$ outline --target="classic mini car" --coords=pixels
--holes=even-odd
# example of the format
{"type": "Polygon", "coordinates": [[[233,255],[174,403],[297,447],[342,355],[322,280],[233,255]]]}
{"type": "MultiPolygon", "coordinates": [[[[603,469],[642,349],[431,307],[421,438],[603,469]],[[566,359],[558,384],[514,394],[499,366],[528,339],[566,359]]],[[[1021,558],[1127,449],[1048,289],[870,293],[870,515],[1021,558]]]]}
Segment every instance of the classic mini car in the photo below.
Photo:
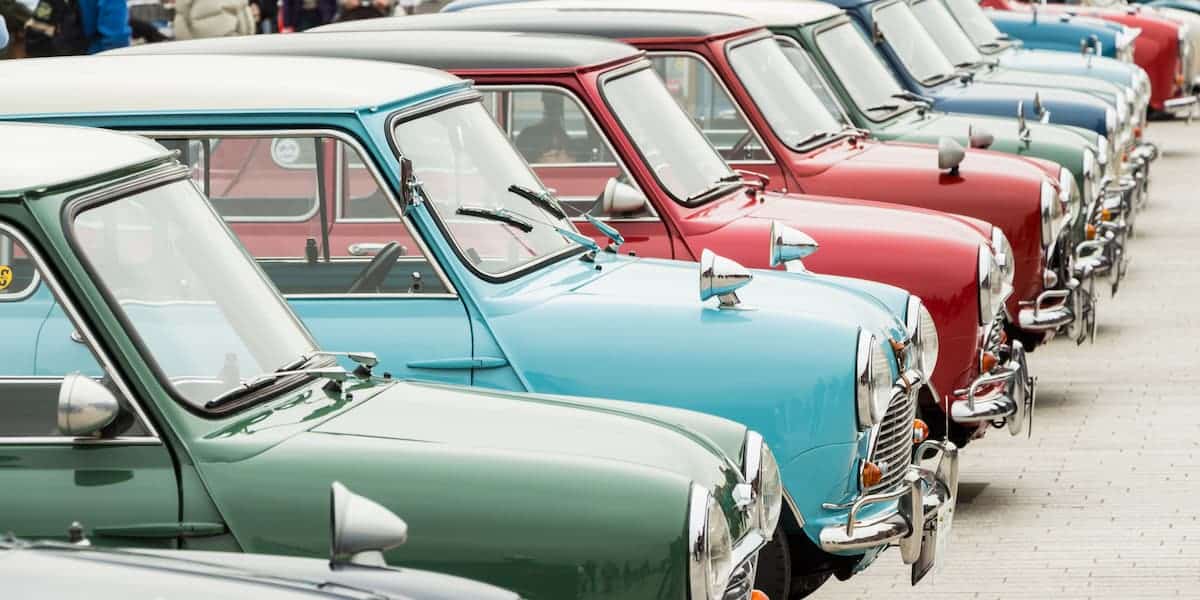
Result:
{"type": "MultiPolygon", "coordinates": [[[[966,214],[993,222],[994,245],[1013,261],[1006,313],[1019,314],[1021,301],[1035,301],[1043,291],[1046,262],[1042,246],[1042,216],[1049,220],[1055,209],[1042,203],[1059,203],[1057,184],[1063,174],[1070,183],[1070,174],[1053,164],[1050,174],[1028,160],[974,149],[950,174],[938,171],[949,150],[904,144],[881,144],[867,139],[831,113],[797,73],[770,34],[754,21],[732,15],[658,10],[656,3],[638,0],[645,10],[602,7],[627,5],[622,2],[536,2],[535,9],[476,12],[395,21],[398,25],[484,28],[617,37],[642,48],[679,103],[732,167],[765,177],[767,190],[859,197],[966,214]]],[[[1002,354],[1000,337],[986,334],[1007,324],[1003,315],[999,324],[980,319],[983,313],[956,305],[938,306],[929,301],[939,334],[939,367],[932,377],[933,389],[946,393],[970,389],[977,379],[995,380],[998,372],[1015,373],[995,359],[1002,354]]],[[[603,187],[606,173],[595,169],[590,182],[585,170],[547,164],[526,152],[525,158],[551,187],[574,185],[584,207],[603,187]]],[[[506,64],[492,57],[487,66],[497,80],[503,76],[506,90],[552,83],[542,76],[519,74],[534,71],[516,55],[506,64]]],[[[482,77],[483,55],[471,66],[465,52],[455,59],[458,73],[472,76],[483,89],[492,89],[490,78],[482,77]]],[[[514,117],[497,119],[514,139],[521,140],[525,124],[541,116],[514,117]]],[[[1003,413],[989,404],[990,421],[1014,416],[1018,409],[1010,395],[1003,413]]],[[[589,116],[598,122],[621,117],[596,110],[589,116]]],[[[576,53],[581,71],[593,66],[581,51],[576,53]]],[[[583,88],[581,95],[596,98],[600,89],[583,88]]],[[[966,442],[965,430],[954,437],[960,445],[966,442]]],[[[944,423],[944,415],[934,415],[925,420],[944,423]]],[[[1023,422],[1009,421],[1019,432],[1023,422]]],[[[718,0],[713,6],[729,6],[718,0]]]]}
{"type": "MultiPolygon", "coordinates": [[[[181,152],[194,179],[320,340],[343,347],[375,346],[384,373],[503,389],[613,397],[646,414],[679,415],[663,405],[683,406],[767,427],[748,441],[744,430],[703,432],[739,459],[753,486],[787,491],[787,510],[746,507],[768,538],[759,586],[781,598],[788,585],[782,573],[862,569],[890,542],[904,546],[901,555],[921,576],[936,556],[936,539],[955,502],[954,445],[931,441],[916,448],[919,465],[909,461],[927,426],[913,419],[918,396],[935,364],[936,330],[920,300],[888,285],[812,275],[751,271],[705,251],[698,265],[608,253],[578,231],[490,118],[484,96],[467,81],[421,67],[303,57],[221,56],[113,56],[0,66],[4,77],[25,90],[5,100],[9,118],[103,125],[151,134],[181,152]],[[776,464],[759,446],[764,437],[780,457],[781,480],[755,466],[776,464]],[[319,82],[296,88],[300,77],[319,82]]],[[[645,442],[630,447],[620,427],[570,423],[568,419],[523,415],[503,392],[479,392],[497,401],[468,407],[436,392],[440,386],[411,384],[393,400],[412,409],[389,413],[391,403],[354,410],[329,433],[403,429],[419,441],[423,426],[482,450],[518,439],[534,445],[602,441],[613,452],[646,452],[645,442]],[[517,425],[522,418],[537,421],[534,430],[517,425]]],[[[600,577],[626,559],[542,562],[543,552],[511,547],[508,540],[494,549],[550,584],[582,586],[561,596],[589,596],[614,584],[600,577]]],[[[523,494],[592,511],[612,498],[583,501],[497,473],[488,481],[523,494]]],[[[545,534],[547,540],[593,536],[585,530],[570,533],[519,514],[505,522],[545,534]]],[[[797,233],[780,227],[777,256],[788,260],[811,249],[797,233]]],[[[553,64],[562,59],[559,40],[512,45],[553,64]]],[[[657,558],[633,556],[628,565],[646,565],[646,577],[686,573],[657,558]]],[[[935,248],[945,277],[965,243],[951,237],[935,248]]],[[[745,580],[722,564],[715,568],[712,597],[745,580]]],[[[980,245],[970,241],[971,279],[960,292],[974,303],[980,245]]],[[[629,47],[593,39],[598,56],[626,59],[629,47]]],[[[724,194],[743,194],[732,181],[719,182],[711,160],[698,166],[724,194]]],[[[612,507],[628,514],[630,528],[654,517],[628,501],[612,507]]],[[[467,572],[455,572],[531,595],[528,586],[467,572]]],[[[361,35],[338,50],[390,48],[361,35]]],[[[477,522],[446,513],[444,525],[472,532],[477,522]]],[[[409,43],[436,52],[435,35],[413,36],[409,43]]],[[[402,485],[413,471],[406,467],[378,485],[402,485]]],[[[579,473],[577,494],[590,494],[594,475],[579,473]]],[[[51,335],[60,356],[71,348],[66,336],[51,335]]],[[[531,478],[546,476],[542,468],[512,464],[531,478]]],[[[277,427],[245,418],[246,427],[274,432],[277,427]]],[[[770,247],[764,230],[754,244],[764,256],[770,247]]],[[[988,263],[986,290],[1002,276],[988,263]]],[[[667,169],[662,176],[695,177],[697,172],[667,169]]],[[[622,583],[617,588],[645,596],[643,586],[622,583]]],[[[320,41],[322,35],[260,37],[320,41]]],[[[635,538],[633,547],[657,547],[635,538]]],[[[441,497],[442,510],[457,504],[441,497]]]]}
{"type": "Polygon", "coordinates": [[[127,600],[131,598],[170,598],[174,600],[201,600],[236,597],[279,600],[370,598],[376,600],[520,600],[513,592],[463,578],[426,571],[388,567],[381,552],[404,544],[408,534],[407,523],[390,511],[334,482],[331,486],[328,516],[329,559],[305,558],[229,552],[103,548],[92,545],[84,525],[74,521],[63,530],[68,541],[25,540],[8,535],[0,536],[0,573],[6,596],[26,600],[53,600],[83,596],[95,600],[127,600]]]}
{"type": "MultiPolygon", "coordinates": [[[[989,14],[1001,31],[1021,41],[1029,48],[1046,48],[1061,34],[1057,29],[1042,26],[1043,22],[1052,23],[1059,17],[1087,16],[1136,29],[1138,34],[1134,42],[1134,61],[1146,71],[1151,81],[1152,90],[1150,108],[1155,111],[1173,111],[1189,109],[1195,104],[1195,69],[1192,56],[1194,43],[1186,43],[1193,35],[1188,27],[1149,12],[1094,8],[1053,4],[1034,5],[1016,0],[982,0],[982,6],[998,10],[989,14]],[[1031,23],[1003,17],[1003,11],[1030,14],[1031,23]]],[[[1074,40],[1075,48],[1103,45],[1091,40],[1090,34],[1088,38],[1074,40]]]]}
{"type": "MultiPolygon", "coordinates": [[[[70,127],[0,123],[0,258],[0,316],[6,335],[0,338],[0,457],[0,529],[31,540],[62,537],[64,513],[84,524],[92,545],[254,552],[316,557],[329,556],[328,489],[337,480],[406,517],[408,542],[386,552],[387,562],[465,577],[510,589],[528,598],[747,598],[757,555],[781,506],[777,466],[760,437],[739,424],[687,411],[622,403],[503,393],[375,376],[372,370],[390,368],[368,352],[347,353],[355,371],[346,370],[316,344],[191,181],[191,172],[162,147],[141,137],[70,127]]],[[[278,84],[317,72],[329,87],[307,86],[316,96],[339,97],[373,108],[396,92],[461,89],[462,83],[438,72],[410,69],[381,70],[354,62],[200,61],[176,57],[175,61],[97,59],[45,61],[34,72],[60,61],[73,81],[119,81],[115,72],[143,72],[156,90],[190,94],[201,107],[213,96],[189,85],[194,73],[212,71],[248,91],[234,101],[276,117],[272,100],[295,91],[278,84]],[[379,81],[374,88],[345,91],[351,81],[379,81]]],[[[903,476],[917,506],[952,505],[951,489],[914,469],[903,476]]],[[[7,107],[45,114],[56,109],[31,85],[28,97],[9,96],[7,107]]],[[[915,523],[933,537],[941,518],[917,508],[915,523]]],[[[152,94],[128,103],[135,113],[154,102],[152,94]]],[[[109,87],[122,98],[134,88],[109,87]]],[[[105,101],[98,85],[90,99],[105,101]]]]}

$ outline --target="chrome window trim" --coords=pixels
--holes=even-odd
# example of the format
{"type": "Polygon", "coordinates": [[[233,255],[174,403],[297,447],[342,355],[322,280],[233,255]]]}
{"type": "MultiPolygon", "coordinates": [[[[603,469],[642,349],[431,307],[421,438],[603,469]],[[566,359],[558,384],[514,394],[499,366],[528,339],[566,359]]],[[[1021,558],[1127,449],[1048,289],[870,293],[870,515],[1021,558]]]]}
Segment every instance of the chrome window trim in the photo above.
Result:
{"type": "MultiPolygon", "coordinates": [[[[84,341],[84,345],[96,359],[100,367],[112,380],[147,432],[147,436],[134,436],[103,439],[39,436],[0,436],[0,445],[49,445],[66,446],[163,444],[152,420],[148,419],[124,378],[104,351],[96,342],[96,337],[90,326],[83,319],[52,272],[46,269],[47,264],[40,252],[21,231],[12,226],[6,221],[0,219],[0,233],[11,237],[23,246],[39,272],[45,272],[44,280],[50,289],[57,305],[61,308],[84,341]]],[[[156,169],[135,180],[124,185],[107,188],[102,192],[105,196],[109,193],[118,194],[136,186],[152,185],[165,177],[163,169],[156,169]]],[[[64,379],[56,376],[33,376],[16,378],[24,381],[64,379]]],[[[10,378],[0,377],[0,384],[10,378]]]]}
{"type": "MultiPolygon", "coordinates": [[[[725,93],[739,116],[747,126],[748,131],[753,133],[768,158],[764,160],[735,160],[722,158],[726,163],[731,165],[735,163],[747,165],[777,165],[776,160],[764,138],[754,125],[721,77],[717,74],[709,61],[698,53],[692,51],[673,50],[669,51],[651,51],[646,53],[649,58],[676,56],[695,59],[707,69],[709,74],[725,93]]],[[[749,34],[756,39],[747,39],[739,38],[736,43],[749,43],[759,38],[769,37],[769,32],[749,34]]],[[[702,132],[706,131],[695,124],[702,132]]],[[[708,140],[708,136],[706,134],[704,139],[708,140]]],[[[716,149],[710,140],[708,142],[716,149]]]]}
{"type": "Polygon", "coordinates": [[[15,294],[8,294],[0,293],[0,303],[9,302],[16,302],[24,300],[28,298],[34,294],[40,286],[41,282],[41,276],[39,271],[35,271],[34,275],[28,286],[19,293],[15,294]]]}
{"type": "MultiPolygon", "coordinates": [[[[393,206],[398,205],[390,185],[386,184],[375,162],[352,135],[333,129],[312,128],[308,129],[242,129],[230,130],[194,129],[157,131],[153,130],[130,130],[134,133],[154,139],[160,137],[164,138],[198,136],[247,138],[252,137],[299,135],[331,137],[349,145],[364,159],[363,163],[393,206]]],[[[387,219],[340,219],[342,192],[340,184],[341,169],[337,169],[335,181],[338,185],[334,201],[333,223],[402,223],[448,292],[435,294],[399,294],[395,296],[406,298],[458,298],[457,289],[449,279],[439,262],[430,252],[429,247],[407,218],[387,219]]],[[[313,294],[302,297],[323,298],[370,298],[391,297],[383,295],[313,294]]],[[[298,295],[284,295],[285,299],[302,296],[298,295]]],[[[242,248],[249,255],[248,251],[238,240],[242,248]]],[[[250,255],[256,263],[259,259],[250,255]]],[[[479,94],[472,91],[473,96],[479,94]]]]}
{"type": "MultiPolygon", "coordinates": [[[[662,221],[649,198],[633,176],[625,162],[613,146],[610,138],[596,121],[593,114],[572,89],[546,84],[507,84],[503,85],[479,85],[478,89],[484,92],[505,92],[543,89],[562,93],[576,103],[584,117],[592,126],[616,161],[603,163],[528,163],[515,147],[515,141],[511,137],[509,125],[498,124],[513,146],[514,150],[541,181],[534,168],[537,167],[546,168],[616,166],[628,178],[628,182],[647,198],[646,205],[652,216],[616,219],[609,217],[598,217],[599,220],[610,222],[658,222],[662,221]]],[[[512,116],[512,102],[507,103],[506,118],[511,124],[512,116]]],[[[580,223],[587,221],[583,216],[569,216],[570,221],[580,223]]],[[[542,182],[544,187],[551,189],[542,182]]],[[[552,192],[556,197],[558,193],[552,192]]]]}

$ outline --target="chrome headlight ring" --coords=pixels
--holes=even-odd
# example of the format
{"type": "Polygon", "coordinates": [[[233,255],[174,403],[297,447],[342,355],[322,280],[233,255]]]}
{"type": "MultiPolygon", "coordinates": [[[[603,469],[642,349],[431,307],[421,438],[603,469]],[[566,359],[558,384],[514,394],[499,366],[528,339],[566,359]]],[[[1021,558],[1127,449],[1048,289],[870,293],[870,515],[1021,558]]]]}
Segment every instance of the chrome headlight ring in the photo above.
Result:
{"type": "Polygon", "coordinates": [[[778,463],[760,434],[750,430],[747,434],[743,465],[743,473],[752,489],[753,501],[751,515],[753,521],[767,539],[771,538],[781,515],[783,500],[783,485],[778,463]]]}
{"type": "MultiPolygon", "coordinates": [[[[1060,167],[1058,185],[1059,183],[1059,195],[1060,203],[1065,207],[1066,223],[1077,223],[1082,213],[1083,200],[1073,175],[1068,169],[1060,167]]],[[[1092,182],[1092,178],[1086,175],[1084,176],[1085,187],[1089,187],[1092,182]]],[[[1090,156],[1090,151],[1085,156],[1090,156]]]]}
{"type": "Polygon", "coordinates": [[[1113,107],[1109,106],[1105,108],[1105,135],[1111,137],[1113,136],[1117,123],[1117,115],[1116,111],[1113,107]]]}
{"type": "Polygon", "coordinates": [[[855,394],[858,426],[860,431],[871,428],[882,421],[891,400],[891,368],[888,356],[873,334],[861,329],[858,338],[856,361],[855,394]]]}
{"type": "Polygon", "coordinates": [[[912,346],[912,351],[916,357],[918,369],[927,380],[931,378],[937,364],[939,349],[939,340],[936,326],[931,314],[920,298],[910,294],[907,306],[905,319],[907,332],[912,346]]]}
{"type": "MultiPolygon", "coordinates": [[[[989,324],[1003,308],[1004,300],[1003,277],[988,245],[981,243],[978,253],[978,262],[979,268],[977,284],[978,296],[979,322],[981,326],[989,324]]],[[[1056,202],[1057,198],[1051,198],[1056,202]]]]}
{"type": "Polygon", "coordinates": [[[719,504],[705,487],[693,483],[690,495],[688,517],[688,543],[689,566],[688,573],[691,600],[720,600],[723,596],[733,569],[733,556],[732,537],[728,522],[719,504]]]}
{"type": "Polygon", "coordinates": [[[993,226],[992,235],[992,253],[1003,277],[1003,290],[1002,294],[1005,298],[1012,293],[1015,277],[1015,254],[1007,237],[1001,229],[993,226]]]}
{"type": "MultiPolygon", "coordinates": [[[[1040,191],[1040,206],[1041,240],[1043,248],[1048,248],[1057,234],[1055,224],[1062,215],[1062,207],[1053,184],[1049,179],[1043,179],[1040,191]]],[[[985,319],[984,324],[991,319],[985,319]]],[[[981,261],[981,273],[983,272],[981,261]]]]}

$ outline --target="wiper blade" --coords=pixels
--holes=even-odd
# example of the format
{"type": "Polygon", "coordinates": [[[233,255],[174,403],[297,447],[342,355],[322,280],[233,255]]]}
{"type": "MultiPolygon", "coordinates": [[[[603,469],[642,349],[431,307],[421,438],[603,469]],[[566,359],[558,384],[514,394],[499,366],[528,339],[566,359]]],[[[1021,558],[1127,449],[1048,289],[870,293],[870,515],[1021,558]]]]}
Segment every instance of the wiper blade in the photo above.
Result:
{"type": "Polygon", "coordinates": [[[997,48],[1002,46],[1003,44],[997,41],[989,41],[981,44],[980,45],[981,48],[997,48]]]}
{"type": "Polygon", "coordinates": [[[533,231],[533,225],[524,219],[517,216],[502,208],[489,208],[473,206],[461,206],[456,210],[456,214],[481,218],[501,222],[507,224],[527,233],[533,231]]]}
{"type": "Polygon", "coordinates": [[[835,132],[821,131],[817,131],[794,143],[795,146],[801,147],[821,139],[835,135],[835,132]]]}
{"type": "Polygon", "coordinates": [[[743,179],[742,175],[735,172],[718,178],[711,186],[703,191],[685,198],[685,203],[692,203],[715,193],[721,189],[729,186],[733,184],[738,184],[742,183],[743,179]]]}
{"type": "Polygon", "coordinates": [[[565,219],[567,215],[558,204],[554,198],[547,192],[538,192],[520,185],[515,184],[508,186],[507,191],[524,198],[545,210],[560,220],[565,219]]]}
{"type": "Polygon", "coordinates": [[[293,370],[279,370],[258,375],[246,380],[240,385],[222,393],[205,403],[204,408],[208,410],[213,410],[241,398],[250,393],[268,387],[283,377],[303,375],[309,377],[327,378],[339,382],[347,380],[351,374],[341,367],[331,367],[329,368],[320,368],[293,370]]]}
{"type": "Polygon", "coordinates": [[[895,104],[886,104],[880,104],[869,107],[868,106],[865,110],[869,112],[880,111],[893,111],[899,109],[901,105],[895,104]]]}

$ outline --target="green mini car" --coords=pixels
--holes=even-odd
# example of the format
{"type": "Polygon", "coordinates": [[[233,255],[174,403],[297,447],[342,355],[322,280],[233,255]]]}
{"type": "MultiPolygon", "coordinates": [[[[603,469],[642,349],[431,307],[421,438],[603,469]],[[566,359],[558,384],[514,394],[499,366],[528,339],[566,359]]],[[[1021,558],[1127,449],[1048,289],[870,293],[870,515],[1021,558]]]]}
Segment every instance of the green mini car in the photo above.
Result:
{"type": "MultiPolygon", "coordinates": [[[[759,550],[766,541],[758,515],[780,510],[779,470],[759,435],[727,420],[673,408],[493,391],[392,379],[370,352],[322,352],[200,192],[174,154],[143,137],[78,127],[0,124],[0,282],[0,350],[7,357],[0,376],[0,530],[29,539],[62,539],[72,519],[84,523],[94,545],[216,550],[317,557],[329,557],[328,490],[338,480],[406,519],[408,543],[385,553],[392,565],[457,575],[506,588],[526,598],[744,600],[750,596],[759,550]],[[39,374],[72,358],[41,351],[48,340],[75,340],[101,376],[39,374]],[[338,357],[358,365],[352,372],[338,365],[338,357]]],[[[389,89],[405,88],[416,96],[449,80],[443,73],[414,69],[389,89]]],[[[369,63],[338,64],[348,77],[371,72],[369,63]]]]}

